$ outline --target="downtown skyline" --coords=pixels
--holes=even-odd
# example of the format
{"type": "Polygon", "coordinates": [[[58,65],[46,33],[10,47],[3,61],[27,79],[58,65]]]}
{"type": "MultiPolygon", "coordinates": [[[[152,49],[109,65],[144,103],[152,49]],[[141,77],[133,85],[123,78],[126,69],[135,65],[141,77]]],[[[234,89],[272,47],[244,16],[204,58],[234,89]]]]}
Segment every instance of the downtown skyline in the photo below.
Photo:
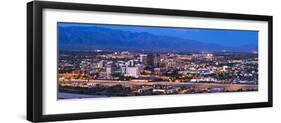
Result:
{"type": "Polygon", "coordinates": [[[218,93],[253,91],[258,91],[258,67],[257,38],[258,32],[250,31],[224,30],[197,29],[183,28],[143,27],[139,26],[127,26],[84,24],[58,23],[58,39],[59,49],[58,72],[58,99],[91,98],[121,97],[130,96],[164,95],[179,94],[218,93]],[[218,44],[210,40],[220,40],[218,44]],[[230,47],[226,45],[234,45],[230,47]],[[189,36],[190,34],[195,36],[189,36]]]}

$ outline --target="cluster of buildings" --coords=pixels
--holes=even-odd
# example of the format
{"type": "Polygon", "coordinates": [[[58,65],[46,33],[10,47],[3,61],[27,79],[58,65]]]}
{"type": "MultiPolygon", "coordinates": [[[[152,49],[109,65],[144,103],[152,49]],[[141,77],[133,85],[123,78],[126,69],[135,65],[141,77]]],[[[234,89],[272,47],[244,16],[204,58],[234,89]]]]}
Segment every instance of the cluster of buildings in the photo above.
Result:
{"type": "MultiPolygon", "coordinates": [[[[207,53],[203,52],[197,53],[173,53],[131,52],[127,51],[113,52],[107,52],[100,50],[94,52],[86,52],[88,53],[81,52],[75,53],[71,52],[65,53],[61,53],[60,55],[58,67],[59,73],[59,79],[60,85],[76,87],[85,87],[105,89],[114,90],[116,89],[116,85],[123,83],[121,88],[122,94],[138,94],[149,93],[153,94],[186,93],[192,93],[225,91],[225,87],[218,88],[209,87],[211,88],[197,88],[193,86],[174,86],[170,83],[200,83],[231,84],[245,84],[258,85],[258,58],[257,54],[245,53],[207,53]],[[160,84],[162,88],[156,88],[152,85],[157,85],[160,84]],[[98,86],[92,86],[94,85],[100,85],[98,86]]],[[[249,88],[250,91],[253,88],[249,88]]]]}
{"type": "Polygon", "coordinates": [[[61,79],[68,78],[72,75],[76,79],[79,73],[81,77],[85,79],[118,80],[139,80],[144,79],[151,80],[153,77],[155,80],[179,82],[205,82],[230,83],[234,82],[239,83],[257,83],[258,75],[258,62],[257,55],[250,54],[244,55],[246,54],[219,55],[215,55],[211,53],[191,53],[187,54],[163,53],[143,53],[123,51],[123,52],[102,52],[91,54],[80,54],[77,56],[73,56],[73,54],[62,54],[59,64],[59,71],[61,79]]]}
{"type": "MultiPolygon", "coordinates": [[[[115,62],[107,62],[105,67],[106,69],[106,78],[109,79],[113,79],[115,78],[111,75],[114,73],[119,73],[124,76],[129,77],[139,78],[140,74],[143,73],[146,67],[153,68],[158,68],[160,62],[160,58],[158,54],[139,54],[139,56],[134,58],[127,61],[123,61],[119,60],[115,62]]],[[[122,53],[120,54],[116,54],[118,55],[122,55],[122,53]]],[[[118,77],[117,78],[118,80],[118,77]]]]}

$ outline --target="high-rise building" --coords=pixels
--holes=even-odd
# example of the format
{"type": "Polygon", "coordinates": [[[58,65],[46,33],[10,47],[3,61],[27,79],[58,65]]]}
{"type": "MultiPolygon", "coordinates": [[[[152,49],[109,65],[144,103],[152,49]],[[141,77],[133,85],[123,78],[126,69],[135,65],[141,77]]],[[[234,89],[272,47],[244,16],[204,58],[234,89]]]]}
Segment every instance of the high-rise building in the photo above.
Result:
{"type": "Polygon", "coordinates": [[[129,60],[127,63],[127,65],[131,67],[135,65],[135,64],[134,60],[129,60]]]}
{"type": "Polygon", "coordinates": [[[107,77],[106,75],[107,79],[111,79],[112,69],[112,67],[111,66],[107,66],[106,69],[106,73],[107,77]]]}
{"type": "Polygon", "coordinates": [[[126,66],[120,66],[121,73],[124,74],[126,73],[126,66]]]}
{"type": "Polygon", "coordinates": [[[153,67],[154,65],[154,57],[153,56],[155,55],[151,54],[148,54],[147,57],[147,65],[153,67]]]}
{"type": "Polygon", "coordinates": [[[160,61],[160,55],[158,54],[154,54],[153,61],[153,66],[155,67],[159,67],[160,61]]]}
{"type": "Polygon", "coordinates": [[[97,63],[97,68],[101,68],[104,67],[104,60],[102,60],[97,63]]]}
{"type": "Polygon", "coordinates": [[[148,63],[148,58],[146,54],[140,54],[140,62],[145,65],[149,64],[148,63]]]}
{"type": "Polygon", "coordinates": [[[158,67],[160,63],[160,55],[158,54],[148,54],[147,57],[148,61],[147,59],[148,63],[148,65],[152,67],[158,67]]]}

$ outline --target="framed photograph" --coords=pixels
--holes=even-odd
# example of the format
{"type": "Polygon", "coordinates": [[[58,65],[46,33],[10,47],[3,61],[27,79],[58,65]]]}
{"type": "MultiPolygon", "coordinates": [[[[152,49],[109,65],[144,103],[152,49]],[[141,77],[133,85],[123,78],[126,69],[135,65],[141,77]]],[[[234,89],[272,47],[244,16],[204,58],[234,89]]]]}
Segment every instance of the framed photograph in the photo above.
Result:
{"type": "Polygon", "coordinates": [[[267,107],[272,107],[272,16],[208,12],[133,7],[54,2],[35,1],[27,4],[27,120],[35,122],[99,118],[146,115],[205,111],[267,107]]]}

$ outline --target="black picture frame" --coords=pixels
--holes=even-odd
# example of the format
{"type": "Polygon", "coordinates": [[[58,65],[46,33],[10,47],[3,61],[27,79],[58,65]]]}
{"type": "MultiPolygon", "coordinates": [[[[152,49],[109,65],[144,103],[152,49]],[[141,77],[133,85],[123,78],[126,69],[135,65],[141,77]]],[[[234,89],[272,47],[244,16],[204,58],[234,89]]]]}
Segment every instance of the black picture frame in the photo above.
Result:
{"type": "Polygon", "coordinates": [[[129,116],[146,115],[162,114],[179,113],[190,112],[209,111],[218,110],[241,109],[250,108],[269,107],[273,107],[273,84],[272,80],[273,76],[272,72],[273,56],[272,50],[273,42],[273,16],[255,15],[242,14],[224,13],[210,12],[192,11],[178,10],[162,9],[150,8],[130,7],[120,6],[98,5],[88,4],[72,3],[35,1],[27,3],[27,120],[34,122],[55,121],[71,120],[100,118],[129,116]],[[43,14],[42,10],[45,8],[56,9],[78,10],[111,12],[130,13],[157,15],[179,16],[215,18],[247,20],[268,21],[268,101],[264,102],[252,103],[230,104],[201,106],[183,107],[164,108],[152,109],[128,110],[85,113],[60,114],[56,115],[43,115],[43,101],[42,89],[43,91],[42,76],[43,71],[42,62],[42,22],[43,14]]]}

